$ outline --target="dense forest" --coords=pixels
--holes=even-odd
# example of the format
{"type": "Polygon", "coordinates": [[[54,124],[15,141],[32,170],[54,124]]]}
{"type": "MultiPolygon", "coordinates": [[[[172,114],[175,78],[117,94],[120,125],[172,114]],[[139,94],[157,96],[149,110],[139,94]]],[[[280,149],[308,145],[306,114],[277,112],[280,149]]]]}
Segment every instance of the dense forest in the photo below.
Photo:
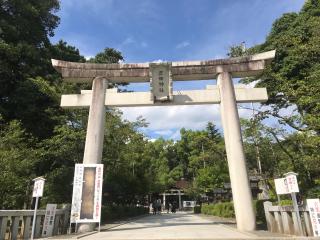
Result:
{"type": "MultiPolygon", "coordinates": [[[[59,107],[60,95],[66,93],[78,93],[80,89],[90,89],[91,85],[63,83],[61,76],[51,67],[51,58],[77,62],[115,63],[125,59],[122,53],[110,47],[104,49],[93,58],[86,60],[75,46],[71,46],[62,40],[55,44],[50,43],[50,39],[59,23],[59,18],[56,14],[59,9],[59,0],[27,1],[8,0],[0,2],[0,178],[0,209],[17,209],[30,206],[31,201],[32,179],[38,176],[46,177],[45,193],[41,202],[71,203],[74,164],[82,162],[85,138],[88,110],[66,110],[59,107]]],[[[255,82],[257,87],[266,87],[270,98],[261,108],[257,109],[251,119],[242,119],[241,123],[247,161],[250,174],[260,174],[270,186],[270,195],[274,197],[272,179],[290,171],[297,172],[301,190],[304,197],[319,197],[320,167],[320,23],[320,0],[307,0],[299,13],[287,13],[275,21],[264,43],[244,50],[241,46],[232,46],[228,55],[234,57],[276,49],[276,58],[264,73],[256,79],[250,78],[242,79],[243,84],[255,82]],[[271,117],[279,123],[276,127],[270,127],[265,120],[271,117]],[[261,163],[261,169],[257,163],[258,159],[261,163]]],[[[142,116],[134,122],[123,121],[121,110],[108,108],[106,120],[103,160],[105,166],[103,203],[134,203],[151,193],[161,192],[182,178],[192,182],[186,192],[196,198],[201,194],[222,186],[229,181],[228,169],[223,137],[214,124],[209,122],[204,130],[196,131],[181,128],[181,139],[177,141],[160,139],[153,142],[143,135],[141,129],[149,126],[142,116]]]]}

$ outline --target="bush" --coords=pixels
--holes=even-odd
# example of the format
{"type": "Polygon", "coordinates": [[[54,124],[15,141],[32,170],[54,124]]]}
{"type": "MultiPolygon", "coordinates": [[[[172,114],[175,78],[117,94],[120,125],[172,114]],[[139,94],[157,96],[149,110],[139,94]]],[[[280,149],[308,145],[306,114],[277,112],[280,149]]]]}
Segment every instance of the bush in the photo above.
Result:
{"type": "Polygon", "coordinates": [[[205,214],[210,215],[228,218],[232,218],[235,217],[233,203],[231,202],[224,202],[222,203],[212,204],[206,205],[202,205],[201,209],[201,213],[205,214]]]}
{"type": "Polygon", "coordinates": [[[108,205],[106,206],[102,206],[101,213],[101,220],[103,223],[121,219],[131,217],[133,217],[149,213],[149,208],[143,207],[130,206],[116,205],[108,205]]]}
{"type": "Polygon", "coordinates": [[[258,225],[266,226],[266,222],[264,208],[263,202],[264,204],[265,200],[254,200],[254,208],[256,215],[256,221],[258,225]]]}
{"type": "MultiPolygon", "coordinates": [[[[284,200],[280,200],[280,206],[292,206],[293,204],[292,200],[290,199],[282,199],[284,200]]],[[[278,205],[278,203],[275,204],[278,205]]]]}
{"type": "Polygon", "coordinates": [[[201,213],[201,206],[195,206],[194,209],[194,213],[197,214],[201,213]]]}
{"type": "MultiPolygon", "coordinates": [[[[228,218],[234,218],[235,216],[233,202],[224,202],[222,203],[212,204],[206,205],[202,205],[201,212],[203,214],[216,216],[228,218]]],[[[254,203],[254,211],[255,209],[257,223],[262,225],[266,224],[265,215],[264,211],[263,200],[256,200],[252,203],[254,203]]]]}

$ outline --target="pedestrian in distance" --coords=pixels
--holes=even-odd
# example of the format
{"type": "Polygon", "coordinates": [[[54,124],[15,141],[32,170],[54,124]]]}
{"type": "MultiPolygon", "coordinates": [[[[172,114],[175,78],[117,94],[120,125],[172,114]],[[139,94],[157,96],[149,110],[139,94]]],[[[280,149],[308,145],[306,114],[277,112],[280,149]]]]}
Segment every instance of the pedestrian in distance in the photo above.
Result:
{"type": "Polygon", "coordinates": [[[175,201],[172,205],[172,210],[171,211],[172,213],[176,213],[176,204],[175,201]]]}
{"type": "Polygon", "coordinates": [[[157,212],[157,202],[155,199],[152,204],[153,215],[155,215],[157,212]]]}
{"type": "Polygon", "coordinates": [[[157,202],[157,210],[159,214],[161,214],[161,210],[162,204],[161,203],[161,199],[158,199],[157,202]]]}

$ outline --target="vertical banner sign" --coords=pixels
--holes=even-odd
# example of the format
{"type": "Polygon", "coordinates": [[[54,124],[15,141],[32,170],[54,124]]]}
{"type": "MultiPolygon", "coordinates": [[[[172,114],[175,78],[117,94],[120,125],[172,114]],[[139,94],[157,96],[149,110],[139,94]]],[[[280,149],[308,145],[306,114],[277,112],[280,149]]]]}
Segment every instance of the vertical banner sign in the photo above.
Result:
{"type": "Polygon", "coordinates": [[[288,175],[287,175],[285,179],[286,179],[286,184],[288,189],[290,193],[296,192],[300,192],[299,191],[298,183],[296,175],[292,174],[288,175]]]}
{"type": "Polygon", "coordinates": [[[76,164],[75,167],[74,177],[73,188],[72,204],[71,209],[71,216],[70,222],[73,223],[74,223],[80,219],[81,199],[82,195],[83,175],[84,169],[84,165],[82,164],[76,164]]]}
{"type": "Polygon", "coordinates": [[[309,210],[309,213],[312,226],[313,230],[314,236],[320,236],[320,203],[319,199],[307,199],[307,206],[309,210]]]}
{"type": "Polygon", "coordinates": [[[46,209],[45,216],[43,224],[42,237],[48,237],[52,236],[54,225],[55,216],[56,212],[57,204],[47,204],[46,209]]]}
{"type": "Polygon", "coordinates": [[[94,211],[93,218],[96,222],[100,222],[101,208],[101,203],[102,189],[103,165],[101,164],[99,164],[96,168],[95,188],[94,199],[94,211]]]}
{"type": "Polygon", "coordinates": [[[103,179],[103,164],[76,164],[75,169],[73,188],[73,192],[71,212],[71,216],[70,223],[93,222],[100,222],[101,212],[102,187],[103,179]]]}

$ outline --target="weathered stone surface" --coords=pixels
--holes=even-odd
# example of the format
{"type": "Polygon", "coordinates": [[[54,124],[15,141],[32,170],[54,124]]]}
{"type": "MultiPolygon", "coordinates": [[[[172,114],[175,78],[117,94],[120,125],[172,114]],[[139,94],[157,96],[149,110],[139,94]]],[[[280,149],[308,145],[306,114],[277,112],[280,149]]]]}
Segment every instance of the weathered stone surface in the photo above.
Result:
{"type": "MultiPolygon", "coordinates": [[[[106,91],[105,106],[114,107],[126,107],[149,106],[161,106],[184,105],[189,105],[212,104],[220,103],[220,96],[219,89],[210,87],[210,89],[203,90],[181,91],[173,91],[173,101],[166,102],[162,103],[158,102],[154,103],[151,99],[151,92],[128,92],[118,93],[114,89],[106,91]]],[[[244,88],[235,88],[236,101],[239,103],[254,102],[262,102],[268,99],[266,88],[254,88],[250,89],[244,88]]],[[[80,94],[62,95],[61,102],[61,107],[68,108],[89,107],[91,102],[92,92],[91,90],[82,90],[80,94]]]]}
{"type": "MultiPolygon", "coordinates": [[[[259,74],[265,68],[265,64],[274,58],[275,54],[275,50],[250,56],[234,58],[213,60],[199,61],[172,62],[172,79],[176,81],[199,80],[211,79],[216,78],[216,75],[222,72],[230,72],[234,78],[235,77],[253,76],[259,74]]],[[[76,82],[91,82],[96,77],[104,77],[110,81],[119,83],[120,82],[149,82],[149,63],[123,64],[103,64],[81,63],[68,62],[59,60],[52,59],[52,64],[62,75],[65,81],[76,82]]]]}
{"type": "Polygon", "coordinates": [[[225,72],[218,75],[218,79],[217,83],[220,91],[221,99],[220,103],[221,117],[223,129],[229,170],[230,179],[236,219],[237,221],[237,229],[245,231],[251,231],[255,230],[255,215],[252,202],[251,190],[246,166],[246,162],[243,147],[239,117],[237,108],[235,92],[231,74],[227,72],[225,72]]]}

